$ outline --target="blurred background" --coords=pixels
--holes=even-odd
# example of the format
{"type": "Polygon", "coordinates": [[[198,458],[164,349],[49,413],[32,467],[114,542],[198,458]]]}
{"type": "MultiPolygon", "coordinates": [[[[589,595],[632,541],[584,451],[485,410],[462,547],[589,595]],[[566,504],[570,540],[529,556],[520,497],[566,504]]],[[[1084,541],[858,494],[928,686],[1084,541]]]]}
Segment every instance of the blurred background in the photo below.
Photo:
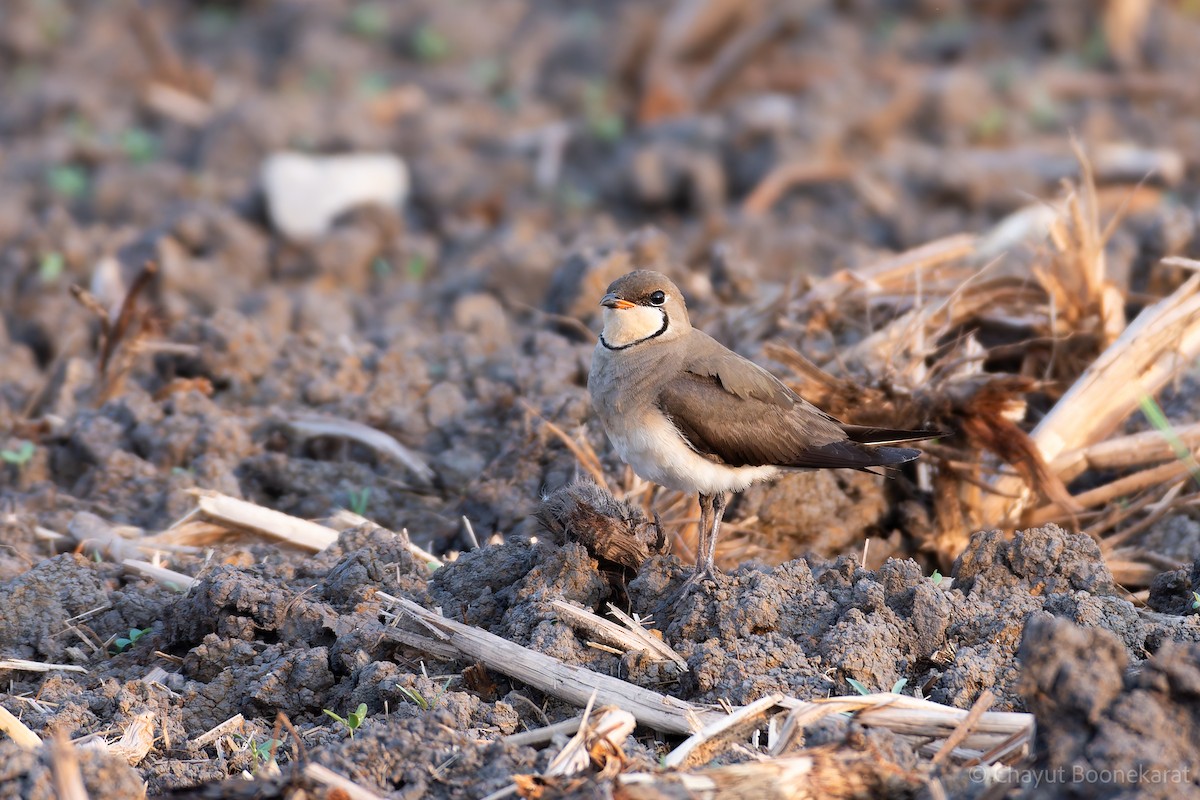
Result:
{"type": "MultiPolygon", "coordinates": [[[[349,507],[439,553],[498,535],[532,535],[528,516],[543,495],[586,472],[687,528],[695,508],[640,483],[616,461],[589,413],[585,383],[603,286],[635,265],[666,269],[683,283],[697,325],[799,382],[816,380],[827,406],[913,424],[938,423],[969,434],[923,473],[883,487],[874,476],[800,476],[749,492],[731,511],[724,560],[858,552],[872,535],[871,561],[918,550],[945,568],[974,526],[1018,518],[979,497],[978,483],[1024,476],[1044,519],[1119,524],[1062,501],[1115,475],[1054,474],[1023,437],[1143,307],[1176,291],[1191,273],[1160,258],[1199,256],[1200,4],[1192,0],[1080,2],[773,1],[541,2],[534,0],[168,2],[5,0],[0,26],[0,501],[51,529],[65,530],[78,510],[147,529],[163,528],[192,508],[191,487],[206,487],[312,519],[349,507]],[[923,396],[949,357],[976,365],[968,395],[923,396]],[[879,349],[872,335],[923,307],[931,321],[899,348],[879,349]],[[967,315],[944,321],[931,315],[977,277],[995,279],[967,315]],[[869,387],[867,397],[828,383],[831,374],[869,387]]],[[[1196,556],[1197,526],[1179,488],[1150,528],[1159,569],[1196,556]]],[[[1195,420],[1191,377],[1160,399],[1166,426],[1195,420]]],[[[1128,409],[1091,440],[1132,431],[1128,409]]],[[[1182,480],[1154,483],[1156,503],[1182,480]]]]}

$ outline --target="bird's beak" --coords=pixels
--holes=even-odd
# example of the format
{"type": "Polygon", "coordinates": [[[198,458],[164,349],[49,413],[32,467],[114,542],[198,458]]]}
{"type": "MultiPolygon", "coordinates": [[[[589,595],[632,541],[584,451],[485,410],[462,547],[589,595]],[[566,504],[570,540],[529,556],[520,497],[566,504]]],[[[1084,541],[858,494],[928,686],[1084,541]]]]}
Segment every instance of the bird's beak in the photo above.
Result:
{"type": "Polygon", "coordinates": [[[603,297],[600,304],[606,308],[617,309],[624,309],[633,308],[635,304],[620,298],[616,293],[610,292],[603,297]]]}

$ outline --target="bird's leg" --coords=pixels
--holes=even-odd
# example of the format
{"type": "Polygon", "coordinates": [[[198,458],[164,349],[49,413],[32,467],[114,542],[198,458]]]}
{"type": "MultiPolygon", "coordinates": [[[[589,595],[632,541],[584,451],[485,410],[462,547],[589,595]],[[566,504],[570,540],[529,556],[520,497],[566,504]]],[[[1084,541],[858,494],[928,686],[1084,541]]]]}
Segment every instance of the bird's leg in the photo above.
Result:
{"type": "Polygon", "coordinates": [[[720,492],[709,498],[711,507],[710,514],[710,530],[706,538],[706,545],[704,549],[698,552],[697,572],[710,573],[715,571],[714,561],[716,544],[726,505],[727,499],[725,492],[720,492]]]}
{"type": "Polygon", "coordinates": [[[692,577],[693,581],[709,572],[712,564],[712,560],[709,554],[711,547],[710,539],[712,531],[714,512],[714,495],[699,494],[700,517],[696,555],[696,568],[692,577]]]}

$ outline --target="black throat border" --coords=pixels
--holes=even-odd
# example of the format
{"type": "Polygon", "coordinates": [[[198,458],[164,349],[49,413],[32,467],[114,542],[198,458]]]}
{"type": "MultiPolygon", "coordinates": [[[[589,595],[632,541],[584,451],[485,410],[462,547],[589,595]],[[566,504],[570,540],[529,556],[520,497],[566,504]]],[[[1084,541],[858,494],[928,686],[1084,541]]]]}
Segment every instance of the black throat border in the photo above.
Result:
{"type": "Polygon", "coordinates": [[[619,351],[628,349],[636,345],[649,341],[666,333],[669,327],[669,317],[665,310],[660,309],[663,317],[663,322],[661,327],[654,333],[641,339],[630,342],[624,345],[616,346],[610,345],[604,338],[602,333],[600,334],[599,341],[605,348],[611,351],[619,351]]]}

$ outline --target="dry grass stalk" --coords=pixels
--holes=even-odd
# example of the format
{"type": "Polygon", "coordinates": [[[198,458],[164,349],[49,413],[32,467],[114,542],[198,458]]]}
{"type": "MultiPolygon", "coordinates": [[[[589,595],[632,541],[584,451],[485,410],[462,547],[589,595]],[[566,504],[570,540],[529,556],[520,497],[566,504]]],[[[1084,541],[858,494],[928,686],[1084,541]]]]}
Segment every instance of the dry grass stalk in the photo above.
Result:
{"type": "Polygon", "coordinates": [[[191,740],[188,744],[189,749],[195,751],[201,750],[224,736],[234,733],[242,733],[245,729],[246,721],[242,713],[237,714],[191,740]]]}
{"type": "Polygon", "coordinates": [[[4,707],[0,705],[0,731],[6,734],[20,747],[27,750],[35,750],[41,746],[42,742],[41,738],[4,707]]]}
{"type": "Polygon", "coordinates": [[[88,796],[83,779],[77,754],[74,745],[59,733],[50,741],[51,768],[56,800],[87,800],[88,796]]]}
{"type": "MultiPolygon", "coordinates": [[[[937,740],[948,740],[970,716],[970,712],[938,704],[927,700],[890,693],[879,693],[869,695],[826,698],[808,702],[785,698],[782,704],[792,708],[771,751],[772,755],[782,755],[795,748],[802,735],[804,727],[828,715],[847,712],[854,713],[857,721],[866,726],[886,727],[894,733],[937,740]]],[[[1034,716],[1026,713],[989,711],[980,714],[962,741],[953,747],[949,756],[960,759],[975,758],[1018,734],[1021,743],[1031,747],[1035,730],[1034,716]]]]}
{"type": "Polygon", "coordinates": [[[679,671],[687,671],[688,667],[686,660],[663,641],[639,626],[635,628],[627,628],[600,617],[589,611],[561,600],[553,600],[551,605],[570,626],[586,630],[601,640],[620,648],[625,652],[645,652],[665,662],[673,663],[679,671]]]}
{"type": "MultiPolygon", "coordinates": [[[[416,560],[425,565],[428,570],[432,571],[444,565],[444,561],[432,553],[414,544],[411,540],[406,531],[392,534],[401,538],[406,549],[413,555],[416,560]]],[[[376,528],[382,528],[370,520],[347,509],[339,509],[326,520],[336,529],[341,531],[367,524],[372,525],[376,528]]]]}
{"type": "Polygon", "coordinates": [[[995,701],[995,695],[989,690],[985,689],[976,700],[967,715],[950,735],[943,742],[932,758],[931,763],[936,764],[946,761],[955,749],[965,741],[970,732],[995,701]]]}
{"type": "MultiPolygon", "coordinates": [[[[1056,460],[1055,466],[1063,480],[1070,481],[1089,470],[1108,470],[1133,467],[1177,458],[1173,444],[1157,430],[1151,430],[1098,442],[1065,453],[1056,460]]],[[[1200,422],[1174,428],[1175,432],[1183,446],[1192,451],[1200,449],[1200,422]]]]}
{"type": "Polygon", "coordinates": [[[148,332],[148,315],[136,315],[137,301],[157,274],[158,268],[156,263],[148,261],[134,279],[114,318],[102,303],[83,287],[76,285],[70,287],[71,297],[96,315],[100,326],[94,406],[98,407],[119,393],[129,372],[141,350],[139,346],[148,332]],[[136,330],[129,332],[136,319],[136,330]]]}
{"type": "Polygon", "coordinates": [[[295,517],[210,490],[193,489],[189,491],[197,500],[199,512],[210,519],[229,526],[248,530],[289,543],[312,552],[319,552],[334,543],[338,536],[337,531],[322,525],[295,517]]]}
{"type": "Polygon", "coordinates": [[[618,776],[612,796],[620,800],[691,800],[695,798],[720,798],[724,800],[834,800],[853,798],[907,796],[914,793],[925,782],[899,766],[886,761],[878,752],[831,746],[810,749],[802,754],[693,772],[657,773],[630,773],[618,776]]]}
{"type": "Polygon", "coordinates": [[[853,175],[853,169],[847,161],[785,161],[775,166],[755,187],[744,200],[741,209],[745,216],[761,216],[767,214],[788,191],[797,187],[817,183],[826,183],[849,180],[853,175]]]}
{"type": "MultiPolygon", "coordinates": [[[[1073,453],[1106,438],[1138,407],[1143,397],[1155,395],[1178,371],[1194,361],[1200,352],[1200,275],[1194,275],[1169,297],[1144,310],[1125,330],[1083,373],[1032,432],[1031,436],[1044,459],[1055,473],[1072,467],[1077,456],[1073,453]]],[[[1010,495],[1020,493],[1018,501],[996,494],[984,500],[984,518],[994,523],[1014,524],[1029,503],[1029,494],[1016,479],[1002,477],[992,482],[997,492],[1010,495]]]]}
{"type": "Polygon", "coordinates": [[[129,570],[148,577],[163,585],[176,591],[188,591],[197,581],[193,577],[149,562],[133,559],[124,559],[120,562],[129,570]]]}
{"type": "Polygon", "coordinates": [[[0,663],[0,670],[12,670],[34,672],[64,671],[68,672],[87,673],[87,669],[77,665],[59,664],[32,661],[21,659],[2,659],[0,663]]]}
{"type": "Polygon", "coordinates": [[[694,734],[673,750],[663,759],[662,765],[667,768],[679,768],[707,763],[733,739],[742,739],[761,726],[766,716],[783,701],[783,694],[773,694],[753,702],[726,716],[716,719],[694,734]]]}
{"type": "Polygon", "coordinates": [[[303,773],[305,777],[329,790],[327,796],[331,798],[336,796],[343,797],[347,800],[383,800],[383,796],[372,791],[322,765],[310,762],[304,765],[303,773]]]}
{"type": "Polygon", "coordinates": [[[567,776],[580,773],[595,765],[599,767],[602,776],[616,774],[626,761],[622,748],[626,740],[633,732],[636,726],[636,720],[629,712],[613,707],[603,707],[592,714],[592,701],[589,702],[578,730],[565,747],[558,753],[547,767],[546,776],[567,776]]]}
{"type": "Polygon", "coordinates": [[[127,726],[120,740],[110,743],[97,735],[85,737],[76,742],[76,746],[104,751],[125,760],[132,766],[138,765],[153,748],[156,737],[155,732],[156,712],[146,711],[136,715],[127,726]]]}
{"type": "Polygon", "coordinates": [[[584,706],[595,691],[597,702],[629,710],[642,725],[667,733],[691,734],[715,714],[692,704],[580,667],[571,665],[508,641],[489,632],[447,619],[409,600],[377,591],[377,597],[417,621],[468,657],[485,664],[488,668],[512,677],[562,700],[584,706]]]}
{"type": "Polygon", "coordinates": [[[309,414],[292,416],[284,421],[285,427],[304,438],[327,437],[341,438],[359,443],[381,454],[392,458],[407,468],[422,485],[429,486],[435,477],[433,470],[418,456],[390,435],[362,423],[340,418],[309,414]]]}
{"type": "Polygon", "coordinates": [[[557,735],[572,735],[579,729],[584,717],[580,715],[554,724],[504,737],[502,742],[514,746],[531,746],[550,741],[557,735]]]}

